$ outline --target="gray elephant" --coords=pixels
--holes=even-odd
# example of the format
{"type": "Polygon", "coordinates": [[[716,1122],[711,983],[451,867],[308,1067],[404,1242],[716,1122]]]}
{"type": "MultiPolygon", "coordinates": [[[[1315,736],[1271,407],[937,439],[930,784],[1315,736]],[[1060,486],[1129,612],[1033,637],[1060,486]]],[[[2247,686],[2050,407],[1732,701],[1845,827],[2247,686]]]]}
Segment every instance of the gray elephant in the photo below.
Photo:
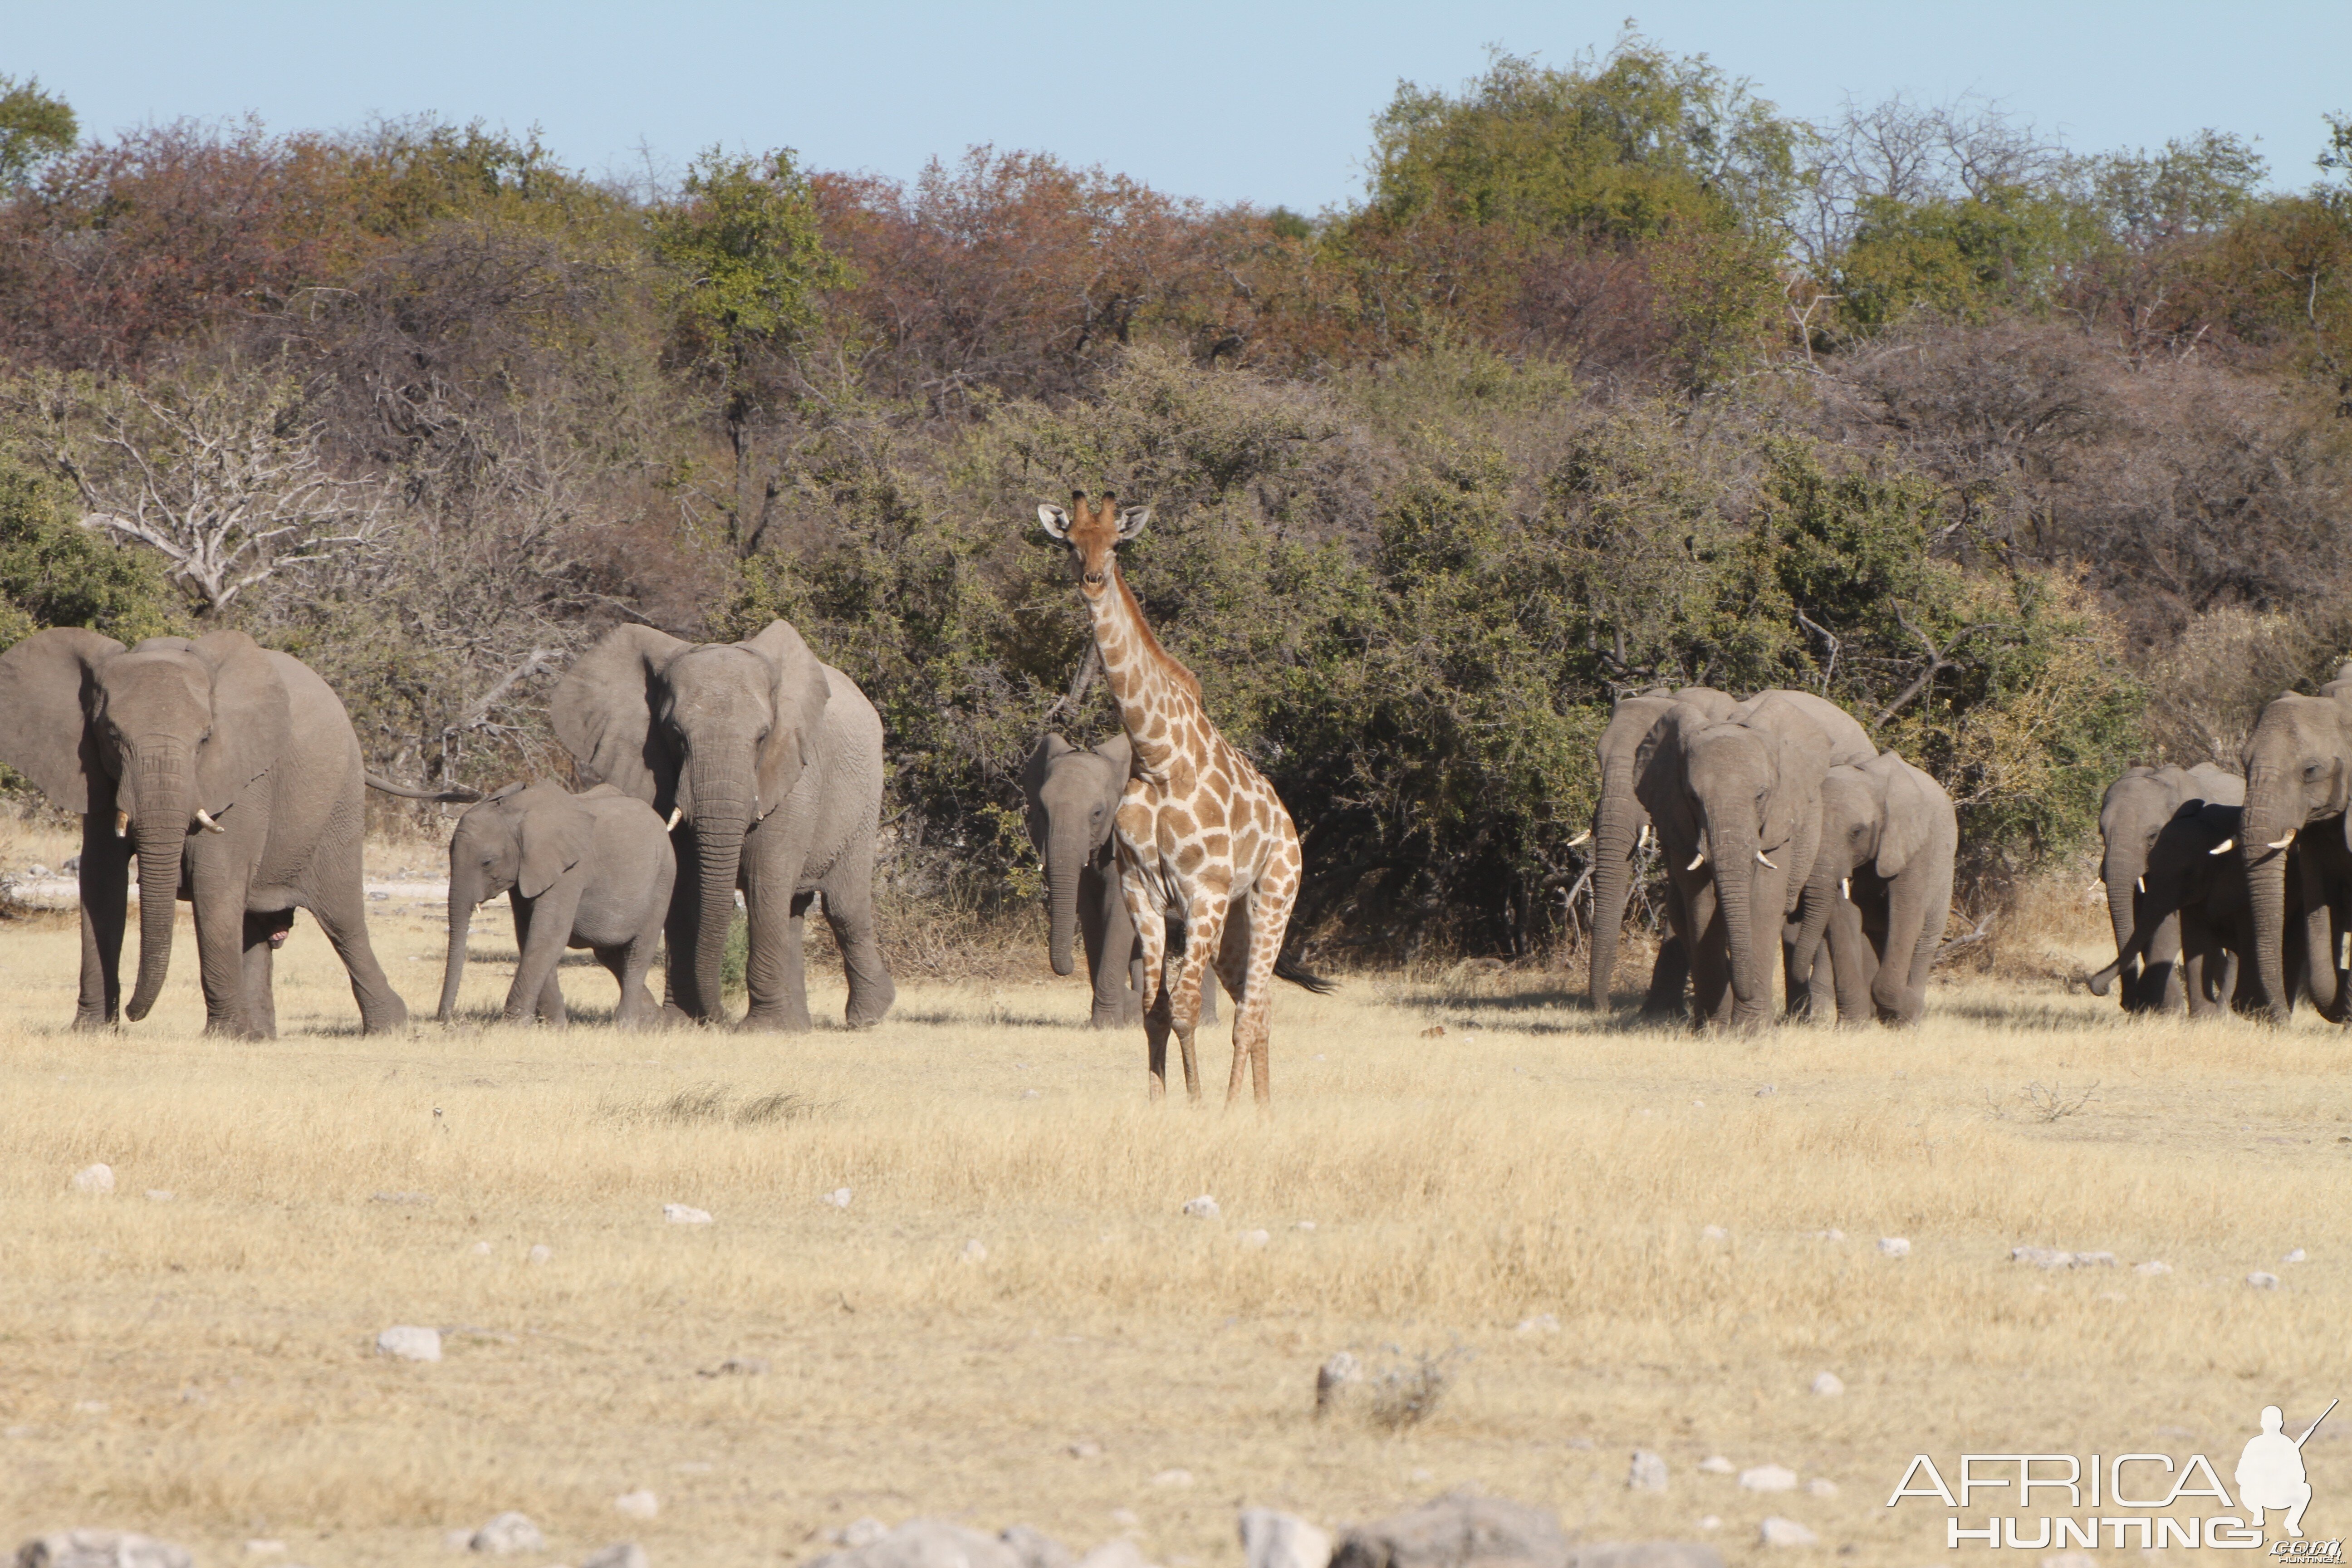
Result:
{"type": "MultiPolygon", "coordinates": [[[[1143,967],[1139,946],[1122,891],[1115,861],[1112,822],[1131,766],[1131,743],[1124,732],[1083,752],[1057,734],[1047,733],[1031,752],[1021,776],[1028,831],[1045,868],[1050,922],[1049,952],[1055,973],[1072,973],[1071,944],[1074,930],[1082,938],[1093,992],[1090,1023],[1096,1028],[1135,1026],[1142,1022],[1143,967]]],[[[1202,976],[1200,1023],[1216,1022],[1214,971],[1202,976]]]]}
{"type": "Polygon", "coordinates": [[[2183,813],[2193,815],[2208,804],[2239,805],[2244,801],[2245,781],[2208,762],[2190,768],[2135,766],[2111,784],[2103,798],[2099,824],[2103,847],[2098,887],[2104,889],[2119,957],[2120,1003],[2126,1012],[2178,1010],[2181,1002],[2181,978],[2168,964],[2160,975],[2144,967],[2138,955],[2127,953],[2134,930],[2141,923],[2148,860],[2166,825],[2183,813]]]}
{"type": "MultiPolygon", "coordinates": [[[[1674,691],[1650,691],[1619,699],[1598,745],[1599,787],[1591,830],[1575,843],[1591,841],[1592,888],[1589,1004],[1597,1012],[1610,1009],[1624,914],[1637,872],[1641,847],[1653,821],[1637,795],[1635,761],[1640,746],[1656,721],[1679,702],[1716,719],[1732,718],[1738,705],[1728,695],[1706,687],[1685,687],[1674,691]]],[[[1670,930],[1659,946],[1643,1010],[1643,1016],[1660,1016],[1680,1008],[1689,976],[1688,958],[1680,938],[1670,930]]]]}
{"type": "Polygon", "coordinates": [[[698,646],[644,626],[618,626],[581,655],[552,694],[552,726],[589,782],[608,784],[653,807],[674,830],[679,870],[667,921],[667,1012],[688,1019],[723,1022],[720,972],[737,891],[741,889],[749,924],[747,1028],[809,1029],[802,939],[806,911],[817,896],[844,958],[849,985],[845,1019],[854,1027],[878,1022],[896,996],[877,934],[872,885],[883,781],[883,735],[878,715],[850,678],[818,660],[793,627],[780,620],[742,643],[698,646]]]}
{"type": "Polygon", "coordinates": [[[604,784],[575,795],[551,781],[502,788],[460,816],[451,838],[447,954],[438,1018],[452,1021],[466,964],[468,935],[475,908],[504,891],[512,910],[520,958],[502,1016],[509,1024],[539,1017],[559,1027],[568,1021],[557,971],[565,948],[590,949],[620,984],[614,1022],[625,1028],[656,1024],[661,1011],[645,984],[661,941],[676,875],[676,858],[662,820],[650,805],[604,784]]]}
{"type": "Polygon", "coordinates": [[[340,700],[315,673],[289,655],[263,649],[241,631],[144,640],[132,648],[86,629],[58,628],[36,633],[0,656],[0,760],[27,775],[58,807],[82,815],[80,987],[75,1026],[92,1028],[116,1021],[131,850],[139,866],[141,960],[127,1016],[142,1020],[159,997],[172,953],[175,900],[192,902],[208,1033],[274,1037],[273,959],[299,909],[311,910],[349,973],[364,1031],[380,1033],[405,1023],[406,1007],[386,979],[367,941],[362,860],[364,784],[358,741],[340,700]]]}
{"type": "Polygon", "coordinates": [[[2288,950],[2301,948],[2304,988],[2323,1015],[2340,1021],[2345,1012],[2337,960],[2340,935],[2352,929],[2352,821],[2345,813],[2352,799],[2352,664],[2316,695],[2284,694],[2268,704],[2242,752],[2246,782],[2242,830],[2234,846],[2245,866],[2252,934],[2263,1004],[2270,1019],[2284,1022],[2294,996],[2288,950]]]}
{"type": "Polygon", "coordinates": [[[1637,791],[1653,817],[1668,863],[1671,912],[1690,952],[1697,1019],[1748,1028],[1770,1017],[1773,947],[1785,945],[1782,930],[1820,846],[1822,782],[1834,752],[1822,722],[1805,705],[1769,692],[1745,704],[1737,719],[1719,722],[1694,705],[1678,704],[1659,720],[1637,752],[1637,791]]]}
{"type": "MultiPolygon", "coordinates": [[[[2234,851],[2243,829],[2243,807],[2231,805],[2206,805],[2179,813],[2164,825],[2149,852],[2134,903],[2135,923],[2114,962],[2088,979],[2091,991],[2101,995],[2134,965],[2144,965],[2145,988],[2150,994],[2185,994],[2190,1016],[2200,1016],[2255,1003],[2260,990],[2254,975],[2254,937],[2245,862],[2234,851]]],[[[2284,955],[2285,988],[2290,995],[2303,986],[2303,953],[2300,943],[2289,943],[2284,955]]],[[[2290,921],[2299,912],[2298,848],[2288,848],[2290,921]]]]}
{"type": "Polygon", "coordinates": [[[1888,750],[1865,765],[1841,764],[1828,769],[1822,779],[1821,846],[1800,903],[1800,928],[1787,967],[1790,1011],[1805,1005],[1821,1016],[1828,1010],[1825,982],[1832,980],[1837,1016],[1846,1021],[1916,1022],[1924,1009],[1926,984],[1948,921],[1958,834],[1955,805],[1937,780],[1888,750]],[[1819,963],[1826,935],[1829,963],[1819,963]]]}

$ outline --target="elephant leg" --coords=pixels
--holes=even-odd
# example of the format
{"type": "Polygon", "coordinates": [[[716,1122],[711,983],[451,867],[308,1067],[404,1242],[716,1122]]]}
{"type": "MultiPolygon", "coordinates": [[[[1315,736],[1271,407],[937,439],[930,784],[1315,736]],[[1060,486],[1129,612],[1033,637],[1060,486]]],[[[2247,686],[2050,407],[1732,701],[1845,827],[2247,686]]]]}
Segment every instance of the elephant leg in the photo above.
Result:
{"type": "Polygon", "coordinates": [[[656,1021],[660,1012],[646,985],[657,940],[654,933],[644,933],[631,942],[596,949],[597,958],[616,980],[620,990],[614,1016],[614,1026],[624,1028],[642,1028],[656,1021]]]}
{"type": "Polygon", "coordinates": [[[895,1002],[896,991],[880,943],[874,906],[871,835],[866,836],[829,872],[821,885],[823,912],[844,960],[848,993],[844,1020],[850,1028],[865,1028],[878,1023],[895,1002]]]}
{"type": "Polygon", "coordinates": [[[804,959],[805,918],[817,895],[812,890],[772,900],[752,900],[748,921],[747,977],[754,1004],[740,1026],[743,1028],[805,1032],[814,1027],[807,1004],[804,959]]]}
{"type": "Polygon", "coordinates": [[[1076,918],[1087,962],[1091,991],[1089,1027],[1106,1030],[1139,1020],[1140,1005],[1135,995],[1130,975],[1135,949],[1134,932],[1126,914],[1124,900],[1116,885],[1115,869],[1090,862],[1077,873],[1076,918]]]}
{"type": "Polygon", "coordinates": [[[79,868],[81,951],[79,986],[74,1026],[78,1030],[102,1027],[118,1022],[121,1005],[120,964],[127,918],[129,840],[115,837],[112,829],[112,796],[102,805],[93,798],[91,812],[85,816],[79,868]]]}
{"type": "Polygon", "coordinates": [[[1813,965],[1805,982],[1807,990],[1806,1013],[1811,1019],[1821,1022],[1834,1022],[1838,1010],[1837,977],[1838,970],[1833,952],[1825,940],[1817,945],[1813,965]]]}
{"type": "Polygon", "coordinates": [[[558,967],[551,970],[541,986],[536,1003],[537,1014],[541,1022],[552,1027],[560,1028],[568,1027],[568,1013],[559,982],[560,969],[560,951],[558,967]]]}
{"type": "Polygon", "coordinates": [[[243,1011],[253,1037],[274,1038],[277,1034],[274,1003],[274,953],[292,927],[294,911],[247,912],[245,921],[241,985],[243,1011]]]}
{"type": "Polygon", "coordinates": [[[562,1027],[568,1022],[558,979],[560,963],[577,917],[581,884],[562,879],[537,899],[525,900],[513,890],[508,895],[514,908],[519,946],[519,961],[504,1009],[506,1022],[528,1022],[534,1015],[550,1026],[562,1027]]]}
{"type": "Polygon", "coordinates": [[[1864,1023],[1875,1018],[1876,1009],[1873,991],[1878,967],[1878,955],[1865,932],[1861,910],[1843,897],[1831,907],[1826,931],[1837,1017],[1841,1023],[1864,1023]]]}
{"type": "Polygon", "coordinates": [[[1694,1019],[1702,1024],[1727,1024],[1736,1000],[1732,991],[1727,932],[1723,923],[1717,889],[1711,877],[1698,874],[1703,879],[1687,889],[1685,896],[1689,916],[1686,925],[1692,971],[1694,1019]]]}
{"type": "Polygon", "coordinates": [[[1138,942],[1142,975],[1140,993],[1143,999],[1150,1096],[1154,1101],[1166,1098],[1167,1045],[1171,1021],[1166,976],[1167,952],[1167,925],[1139,876],[1122,865],[1120,874],[1121,891],[1138,942]]]}
{"type": "Polygon", "coordinates": [[[361,844],[355,837],[348,844],[323,846],[311,901],[307,904],[349,976],[363,1034],[384,1033],[403,1026],[408,1020],[407,1005],[390,983],[372,949],[365,924],[366,903],[361,844]]]}
{"type": "Polygon", "coordinates": [[[698,1022],[706,1016],[692,961],[699,929],[700,902],[687,868],[693,864],[690,825],[681,824],[673,835],[679,868],[664,922],[664,956],[665,982],[663,1013],[665,1024],[679,1025],[698,1022]]]}
{"type": "Polygon", "coordinates": [[[1640,1016],[1645,1019],[1670,1018],[1681,1015],[1691,976],[1687,944],[1682,935],[1671,929],[1659,944],[1640,1016]]]}

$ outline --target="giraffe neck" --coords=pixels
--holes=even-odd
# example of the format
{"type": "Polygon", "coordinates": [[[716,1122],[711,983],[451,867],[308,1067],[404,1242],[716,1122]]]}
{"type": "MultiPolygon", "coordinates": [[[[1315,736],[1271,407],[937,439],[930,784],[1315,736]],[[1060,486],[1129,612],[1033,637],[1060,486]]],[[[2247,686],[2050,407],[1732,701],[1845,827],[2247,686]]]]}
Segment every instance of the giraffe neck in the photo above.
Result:
{"type": "Polygon", "coordinates": [[[1139,771],[1163,774],[1173,757],[1179,719],[1198,707],[1196,679],[1159,644],[1144,618],[1139,606],[1114,564],[1109,590],[1089,601],[1096,642],[1103,661],[1106,681],[1117,701],[1139,771]]]}

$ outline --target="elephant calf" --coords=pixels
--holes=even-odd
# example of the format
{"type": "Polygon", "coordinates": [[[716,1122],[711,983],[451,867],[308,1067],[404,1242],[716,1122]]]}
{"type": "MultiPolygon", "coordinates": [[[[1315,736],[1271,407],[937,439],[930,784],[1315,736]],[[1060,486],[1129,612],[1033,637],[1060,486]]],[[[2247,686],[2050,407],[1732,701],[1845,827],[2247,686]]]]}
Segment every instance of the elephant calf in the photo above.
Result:
{"type": "Polygon", "coordinates": [[[447,958],[438,1017],[451,1021],[465,967],[471,917],[478,903],[509,891],[520,956],[502,1016],[509,1023],[538,1017],[561,1027],[567,1020],[556,971],[565,947],[591,949],[621,984],[614,1022],[625,1027],[651,1025],[661,1012],[645,983],[662,935],[676,877],[676,859],[663,822],[651,806],[606,784],[575,796],[551,781],[503,788],[462,814],[451,839],[447,958]]]}
{"type": "Polygon", "coordinates": [[[1785,955],[1790,1008],[1825,1013],[1832,977],[1838,1016],[1845,1022],[1916,1023],[1924,1009],[1927,982],[1948,921],[1958,841],[1956,808],[1948,795],[1933,777],[1888,750],[1864,764],[1833,766],[1822,775],[1821,842],[1800,906],[1800,919],[1785,955]],[[1830,962],[1826,970],[1817,963],[1826,935],[1830,962]]]}
{"type": "MultiPolygon", "coordinates": [[[[1114,861],[1113,821],[1131,765],[1131,744],[1124,732],[1090,750],[1078,750],[1058,734],[1049,733],[1032,751],[1022,773],[1028,831],[1045,868],[1050,921],[1049,954],[1056,974],[1072,973],[1071,938],[1081,935],[1094,994],[1089,1024],[1097,1029],[1133,1026],[1142,1022],[1142,959],[1114,861]]],[[[1213,971],[1202,976],[1200,1023],[1216,1020],[1213,971]]]]}

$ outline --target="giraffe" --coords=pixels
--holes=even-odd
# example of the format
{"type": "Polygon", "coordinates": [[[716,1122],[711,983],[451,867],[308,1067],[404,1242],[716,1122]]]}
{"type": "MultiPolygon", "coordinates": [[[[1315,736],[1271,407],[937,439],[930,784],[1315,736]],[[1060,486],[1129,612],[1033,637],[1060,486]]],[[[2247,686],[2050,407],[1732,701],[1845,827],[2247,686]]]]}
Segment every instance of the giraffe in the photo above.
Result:
{"type": "Polygon", "coordinates": [[[1189,1097],[1200,1099],[1195,1042],[1202,973],[1212,961],[1233,1000],[1234,1051],[1226,1103],[1238,1099],[1246,1062],[1257,1103],[1270,1100],[1270,982],[1277,976],[1326,994],[1329,984],[1296,967],[1281,954],[1288,921],[1302,883],[1303,854],[1295,825],[1269,782],[1219,732],[1204,712],[1198,679],[1158,642],[1116,565],[1115,548],[1143,531],[1150,508],[1119,509],[1108,491],[1093,508],[1079,489],[1072,513],[1048,502],[1037,512],[1046,533],[1069,548],[1108,685],[1132,746],[1132,771],[1116,814],[1114,829],[1122,891],[1142,946],[1150,1097],[1166,1094],[1166,1044],[1171,1029],[1177,1036],[1189,1097]],[[1181,965],[1166,982],[1166,912],[1180,912],[1187,932],[1181,965]]]}

